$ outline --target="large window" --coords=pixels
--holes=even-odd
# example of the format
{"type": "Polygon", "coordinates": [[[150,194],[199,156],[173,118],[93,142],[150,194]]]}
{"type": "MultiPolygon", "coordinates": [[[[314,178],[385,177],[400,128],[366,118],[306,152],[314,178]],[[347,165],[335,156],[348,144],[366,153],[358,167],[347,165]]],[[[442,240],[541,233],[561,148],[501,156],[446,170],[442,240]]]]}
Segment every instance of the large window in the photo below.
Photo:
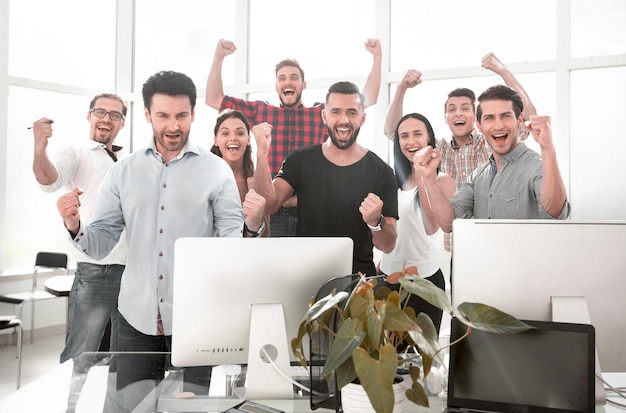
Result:
{"type": "Polygon", "coordinates": [[[373,62],[364,45],[367,38],[380,37],[383,47],[383,79],[378,103],[367,110],[367,120],[358,141],[389,160],[389,145],[382,133],[386,109],[405,70],[414,68],[424,72],[422,84],[408,91],[403,109],[422,113],[430,119],[439,137],[449,138],[449,130],[443,120],[443,105],[448,92],[459,86],[472,88],[477,94],[502,79],[480,67],[481,57],[492,51],[517,75],[540,113],[552,116],[559,161],[568,187],[574,219],[626,219],[625,189],[619,178],[625,173],[619,156],[625,149],[618,122],[626,111],[626,27],[626,3],[622,0],[483,0],[474,3],[461,0],[424,1],[402,0],[319,0],[311,3],[286,0],[179,0],[9,0],[0,2],[0,235],[0,274],[28,273],[36,250],[64,250],[74,254],[55,207],[58,194],[46,194],[39,190],[32,172],[33,137],[26,128],[43,115],[55,119],[51,150],[62,144],[76,144],[87,138],[86,114],[90,99],[97,93],[114,90],[130,101],[130,114],[117,142],[130,151],[143,147],[151,137],[151,128],[144,118],[141,88],[147,77],[160,70],[177,70],[190,74],[199,91],[191,137],[207,148],[212,142],[216,111],[204,105],[205,83],[219,38],[234,40],[239,50],[225,59],[222,74],[226,94],[278,103],[274,86],[274,65],[286,57],[296,58],[304,68],[308,87],[303,94],[306,105],[323,100],[329,84],[350,79],[362,87],[373,62]]]}

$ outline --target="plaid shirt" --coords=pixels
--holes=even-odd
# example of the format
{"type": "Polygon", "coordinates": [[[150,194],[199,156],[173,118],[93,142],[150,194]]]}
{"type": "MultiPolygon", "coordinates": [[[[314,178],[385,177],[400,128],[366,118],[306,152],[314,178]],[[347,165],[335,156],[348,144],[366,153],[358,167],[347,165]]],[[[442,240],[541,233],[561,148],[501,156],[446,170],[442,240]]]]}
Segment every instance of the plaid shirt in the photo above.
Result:
{"type": "MultiPolygon", "coordinates": [[[[457,193],[462,184],[466,182],[472,172],[479,166],[487,162],[491,154],[491,150],[483,134],[474,130],[470,135],[470,142],[459,147],[453,139],[450,143],[444,140],[438,141],[437,145],[441,152],[440,171],[450,176],[455,180],[457,193]]],[[[444,234],[444,244],[447,251],[451,251],[452,238],[450,233],[444,234]]]]}
{"type": "Polygon", "coordinates": [[[274,106],[264,101],[247,101],[229,96],[224,96],[221,106],[220,111],[227,108],[241,110],[247,117],[253,126],[264,121],[273,125],[273,139],[268,156],[268,160],[272,176],[276,175],[280,169],[283,161],[289,154],[298,149],[323,143],[327,136],[326,128],[321,115],[324,105],[323,103],[316,103],[310,107],[306,107],[302,104],[295,108],[288,108],[281,106],[274,106]]]}

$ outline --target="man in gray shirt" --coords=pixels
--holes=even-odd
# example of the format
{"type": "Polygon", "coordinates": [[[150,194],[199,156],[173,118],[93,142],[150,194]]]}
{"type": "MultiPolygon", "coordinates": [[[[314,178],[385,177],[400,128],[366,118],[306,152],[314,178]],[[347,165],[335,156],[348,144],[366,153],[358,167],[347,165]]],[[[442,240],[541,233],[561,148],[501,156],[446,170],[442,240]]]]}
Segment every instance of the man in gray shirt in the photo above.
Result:
{"type": "Polygon", "coordinates": [[[450,201],[446,198],[437,183],[436,171],[440,161],[440,151],[429,146],[419,151],[414,158],[415,171],[422,176],[429,201],[422,207],[431,208],[442,229],[446,232],[452,232],[452,222],[456,218],[497,219],[565,219],[569,216],[570,208],[564,184],[559,169],[548,116],[534,116],[525,124],[521,116],[523,105],[519,94],[506,86],[498,85],[488,89],[478,98],[477,119],[478,128],[485,136],[493,152],[488,162],[478,167],[471,175],[468,181],[450,201]],[[540,155],[528,147],[519,139],[519,133],[528,128],[542,150],[540,155]]]}

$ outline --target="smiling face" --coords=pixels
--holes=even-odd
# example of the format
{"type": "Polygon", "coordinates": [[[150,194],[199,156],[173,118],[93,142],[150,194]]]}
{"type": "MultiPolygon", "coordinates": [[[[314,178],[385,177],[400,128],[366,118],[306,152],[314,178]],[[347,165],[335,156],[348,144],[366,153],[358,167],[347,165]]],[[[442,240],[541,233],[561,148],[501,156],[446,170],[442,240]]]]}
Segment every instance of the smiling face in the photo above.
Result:
{"type": "Polygon", "coordinates": [[[241,119],[233,117],[224,120],[219,127],[217,134],[214,139],[214,144],[219,148],[221,155],[231,166],[237,164],[243,165],[243,158],[247,148],[250,144],[250,136],[245,124],[241,119]]]}
{"type": "MultiPolygon", "coordinates": [[[[90,139],[103,144],[109,148],[121,129],[124,125],[124,118],[117,121],[112,120],[108,114],[103,118],[99,118],[92,113],[88,113],[87,118],[90,123],[90,139]]],[[[101,97],[97,99],[94,105],[94,109],[103,109],[109,112],[113,111],[123,113],[123,106],[121,102],[115,99],[101,97]]]]}
{"type": "Polygon", "coordinates": [[[509,100],[486,100],[481,103],[481,119],[478,119],[478,128],[484,135],[493,151],[494,157],[500,157],[507,154],[519,144],[519,131],[523,123],[522,116],[516,117],[513,107],[513,102],[509,100]]]}
{"type": "Polygon", "coordinates": [[[153,133],[156,148],[162,156],[165,163],[177,156],[184,147],[188,141],[191,124],[194,119],[194,112],[189,97],[185,95],[170,96],[162,93],[157,93],[152,97],[150,109],[145,108],[145,114],[146,120],[152,124],[153,133]]]}
{"type": "Polygon", "coordinates": [[[398,125],[398,137],[401,150],[404,156],[412,163],[415,153],[419,150],[429,145],[430,138],[425,123],[418,119],[412,118],[408,118],[398,125]]]}
{"type": "Polygon", "coordinates": [[[363,106],[359,94],[331,93],[327,100],[325,108],[322,112],[322,117],[332,142],[338,149],[349,149],[356,140],[361,127],[365,120],[365,115],[363,106]]]}
{"type": "Polygon", "coordinates": [[[302,96],[302,92],[306,87],[306,82],[303,81],[300,71],[296,66],[285,66],[278,70],[276,77],[276,82],[275,87],[282,105],[286,107],[297,107],[301,102],[302,96]]]}
{"type": "Polygon", "coordinates": [[[475,116],[474,107],[469,97],[463,96],[459,96],[457,97],[450,97],[446,103],[445,116],[445,120],[452,133],[453,137],[462,139],[469,136],[473,130],[475,125],[475,116]]]}

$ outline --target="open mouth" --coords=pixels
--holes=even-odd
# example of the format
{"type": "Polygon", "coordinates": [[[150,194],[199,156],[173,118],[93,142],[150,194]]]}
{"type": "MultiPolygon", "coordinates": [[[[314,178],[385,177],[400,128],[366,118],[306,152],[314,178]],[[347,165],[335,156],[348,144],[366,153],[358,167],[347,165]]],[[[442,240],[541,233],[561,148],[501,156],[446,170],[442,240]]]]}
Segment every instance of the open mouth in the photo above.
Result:
{"type": "Polygon", "coordinates": [[[97,130],[103,133],[109,133],[112,131],[112,127],[111,127],[107,125],[98,125],[97,128],[97,130]]]}
{"type": "Polygon", "coordinates": [[[283,89],[283,94],[288,97],[294,96],[295,94],[295,90],[293,89],[283,89]]]}
{"type": "Polygon", "coordinates": [[[227,145],[226,148],[228,151],[235,152],[239,150],[239,145],[233,144],[229,145],[227,145]]]}
{"type": "Polygon", "coordinates": [[[492,134],[492,138],[497,142],[502,142],[506,140],[508,136],[508,134],[492,134]]]}

